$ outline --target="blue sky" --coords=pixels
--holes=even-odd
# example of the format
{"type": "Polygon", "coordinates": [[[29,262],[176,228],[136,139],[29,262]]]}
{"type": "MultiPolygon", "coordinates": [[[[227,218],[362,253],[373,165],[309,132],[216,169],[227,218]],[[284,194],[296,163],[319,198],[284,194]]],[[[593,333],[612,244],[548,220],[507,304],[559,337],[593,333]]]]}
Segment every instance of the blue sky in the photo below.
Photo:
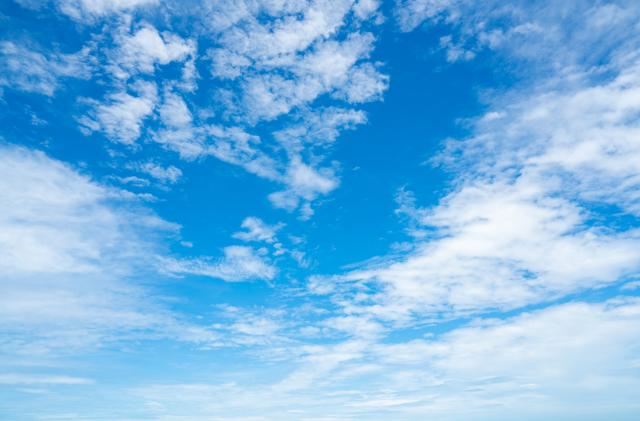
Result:
{"type": "Polygon", "coordinates": [[[512,420],[636,420],[640,412],[640,55],[639,6],[635,1],[415,0],[241,0],[4,0],[0,10],[0,419],[22,420],[512,420]]]}

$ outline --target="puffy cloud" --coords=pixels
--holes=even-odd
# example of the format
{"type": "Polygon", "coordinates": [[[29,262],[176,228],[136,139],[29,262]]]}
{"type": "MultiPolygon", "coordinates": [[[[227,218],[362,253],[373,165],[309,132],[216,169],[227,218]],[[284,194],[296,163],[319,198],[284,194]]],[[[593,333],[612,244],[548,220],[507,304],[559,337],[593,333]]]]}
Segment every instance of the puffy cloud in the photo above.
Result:
{"type": "MultiPolygon", "coordinates": [[[[327,38],[332,35],[342,26],[351,6],[351,1],[341,0],[334,2],[321,0],[309,2],[288,2],[287,7],[270,9],[269,13],[274,19],[266,24],[262,24],[253,18],[268,8],[268,2],[258,2],[253,5],[247,2],[242,5],[245,13],[236,14],[239,18],[229,27],[223,29],[221,40],[221,44],[227,49],[256,60],[290,54],[307,49],[315,40],[327,38]]],[[[219,16],[226,15],[235,10],[226,2],[222,2],[212,14],[219,16]]],[[[215,24],[212,29],[217,30],[215,24]]]]}
{"type": "MultiPolygon", "coordinates": [[[[312,214],[311,202],[339,185],[337,171],[321,164],[341,131],[366,122],[364,112],[347,107],[379,99],[388,86],[388,77],[381,72],[379,64],[369,62],[376,38],[365,29],[379,19],[377,1],[324,0],[283,2],[201,2],[196,35],[214,41],[208,53],[213,76],[222,80],[213,90],[216,104],[224,107],[223,113],[208,105],[206,109],[192,95],[196,90],[198,77],[196,36],[190,39],[172,29],[164,30],[145,21],[143,7],[156,3],[150,0],[106,2],[93,0],[63,0],[55,5],[74,19],[90,21],[114,13],[121,15],[101,36],[96,36],[88,44],[96,54],[91,60],[98,70],[93,75],[100,86],[109,86],[103,99],[85,98],[79,102],[90,107],[88,111],[77,119],[84,134],[100,132],[111,141],[133,146],[140,139],[155,141],[189,161],[211,156],[281,185],[285,189],[270,196],[274,203],[291,211],[298,209],[306,218],[312,214]],[[284,119],[273,133],[252,127],[273,119],[284,119]],[[315,102],[323,96],[334,102],[344,102],[342,107],[315,106],[315,102]],[[182,68],[181,75],[176,75],[175,66],[182,68]],[[141,7],[141,14],[128,13],[141,7]]],[[[56,88],[58,76],[77,76],[85,55],[47,57],[42,54],[20,50],[11,43],[4,43],[7,57],[23,55],[5,60],[16,73],[15,80],[24,80],[22,89],[40,91],[50,96],[56,88]]],[[[192,13],[183,8],[159,4],[159,8],[168,13],[192,13]]],[[[25,1],[21,4],[37,8],[45,4],[25,1]]]]}
{"type": "Polygon", "coordinates": [[[388,86],[389,77],[379,72],[373,64],[369,63],[365,63],[360,65],[353,67],[348,74],[346,83],[339,87],[332,96],[345,99],[348,103],[363,103],[381,99],[383,93],[387,90],[388,86]]]}
{"type": "Polygon", "coordinates": [[[172,62],[184,62],[195,54],[195,44],[189,40],[185,40],[170,32],[159,33],[156,28],[148,24],[144,24],[131,35],[127,31],[117,34],[116,39],[118,45],[111,55],[112,64],[111,69],[116,77],[126,79],[138,73],[145,73],[150,74],[154,73],[157,65],[166,65],[172,62]]]}
{"type": "Polygon", "coordinates": [[[302,56],[287,56],[274,59],[264,64],[265,68],[273,68],[274,72],[254,74],[246,77],[242,85],[242,101],[250,120],[257,121],[264,119],[269,120],[288,112],[293,109],[313,101],[321,95],[335,91],[344,96],[351,102],[364,102],[375,99],[386,89],[386,76],[377,73],[374,67],[365,66],[358,69],[354,68],[358,61],[367,58],[373,46],[374,37],[370,34],[353,33],[343,41],[328,40],[319,44],[302,56]],[[289,76],[281,76],[279,70],[288,71],[289,76]]]}
{"type": "Polygon", "coordinates": [[[162,121],[165,125],[171,128],[180,128],[190,126],[193,120],[192,115],[188,107],[183,98],[179,95],[168,91],[165,95],[164,100],[159,110],[159,114],[162,121]]]}
{"type": "Polygon", "coordinates": [[[615,233],[598,226],[588,228],[579,208],[568,201],[551,197],[535,183],[521,178],[513,184],[472,184],[450,195],[422,221],[437,237],[416,246],[416,250],[405,259],[375,269],[352,273],[346,278],[379,282],[383,293],[371,297],[378,303],[367,310],[383,318],[404,318],[412,314],[433,316],[448,312],[459,313],[482,311],[491,308],[509,309],[562,296],[569,293],[618,281],[622,277],[638,270],[640,258],[636,252],[640,239],[635,231],[615,233]]]}
{"type": "Polygon", "coordinates": [[[414,29],[426,20],[438,18],[445,12],[457,5],[458,2],[454,0],[408,0],[399,2],[396,11],[396,16],[401,29],[405,31],[410,31],[414,29]]]}
{"type": "MultiPolygon", "coordinates": [[[[275,204],[290,211],[297,209],[307,218],[312,212],[312,201],[336,188],[339,183],[337,172],[322,163],[330,151],[330,145],[342,131],[367,121],[361,110],[346,107],[379,99],[388,86],[388,77],[381,73],[379,64],[369,62],[376,39],[366,28],[378,20],[378,2],[341,0],[337,2],[323,0],[283,2],[201,2],[199,15],[194,17],[198,29],[192,39],[177,31],[177,27],[153,26],[144,19],[144,7],[139,14],[128,13],[153,1],[124,1],[112,2],[68,0],[56,3],[67,14],[78,19],[93,19],[113,13],[121,16],[88,44],[98,54],[92,58],[99,71],[94,74],[97,84],[108,87],[103,98],[82,99],[80,104],[89,105],[88,111],[77,119],[84,134],[100,132],[111,141],[133,146],[140,138],[158,143],[189,162],[211,156],[283,186],[284,190],[270,196],[275,204]],[[197,37],[204,38],[214,78],[222,79],[211,85],[215,103],[204,106],[193,95],[198,87],[197,37]],[[283,119],[277,130],[261,130],[262,124],[275,119],[283,119]],[[330,107],[314,105],[321,96],[344,105],[330,107]]],[[[47,57],[34,57],[32,61],[40,63],[36,74],[43,80],[33,88],[52,94],[56,79],[43,70],[47,57]]],[[[158,4],[161,11],[191,16],[191,12],[183,7],[158,4]]]]}
{"type": "Polygon", "coordinates": [[[259,137],[248,133],[244,130],[238,127],[226,127],[213,125],[206,128],[204,132],[214,140],[208,152],[208,153],[225,162],[243,167],[247,171],[269,180],[279,180],[281,176],[278,170],[279,165],[277,161],[259,148],[261,141],[259,137]]]}
{"type": "Polygon", "coordinates": [[[103,103],[88,99],[87,103],[93,107],[88,116],[82,116],[79,120],[87,134],[101,130],[109,140],[126,144],[133,144],[140,137],[145,119],[152,115],[157,103],[157,89],[155,83],[139,81],[132,86],[132,93],[120,92],[109,94],[103,103]]]}
{"type": "Polygon", "coordinates": [[[340,184],[332,168],[323,168],[318,170],[302,162],[299,157],[293,157],[290,163],[284,178],[286,189],[282,191],[275,192],[269,195],[269,199],[274,206],[290,210],[297,208],[301,200],[305,202],[302,215],[303,219],[308,219],[313,213],[308,202],[315,200],[318,196],[326,194],[335,189],[340,184]]]}

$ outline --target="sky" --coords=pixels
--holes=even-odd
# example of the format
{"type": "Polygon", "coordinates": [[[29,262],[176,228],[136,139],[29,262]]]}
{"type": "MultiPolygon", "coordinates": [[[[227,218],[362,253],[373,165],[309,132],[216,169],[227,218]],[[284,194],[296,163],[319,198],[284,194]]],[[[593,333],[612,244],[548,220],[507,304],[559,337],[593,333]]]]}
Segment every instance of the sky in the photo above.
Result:
{"type": "Polygon", "coordinates": [[[1,0],[0,9],[0,418],[13,421],[424,420],[638,420],[640,413],[640,3],[634,0],[482,0],[1,0]]]}

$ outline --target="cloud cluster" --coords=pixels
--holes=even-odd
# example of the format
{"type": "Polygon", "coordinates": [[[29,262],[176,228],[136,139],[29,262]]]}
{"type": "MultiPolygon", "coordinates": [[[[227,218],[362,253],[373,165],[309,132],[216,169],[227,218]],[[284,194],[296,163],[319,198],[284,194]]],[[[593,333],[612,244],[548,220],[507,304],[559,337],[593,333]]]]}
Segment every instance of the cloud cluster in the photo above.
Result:
{"type": "Polygon", "coordinates": [[[281,8],[274,7],[268,2],[249,2],[231,7],[225,1],[211,8],[211,30],[218,34],[218,45],[208,51],[213,76],[225,82],[230,96],[225,103],[233,120],[253,125],[277,119],[287,128],[278,130],[273,136],[279,147],[285,150],[288,159],[279,165],[280,182],[285,185],[285,189],[270,195],[274,206],[290,210],[300,208],[304,219],[312,215],[311,202],[335,189],[339,184],[336,169],[328,166],[319,166],[330,144],[342,130],[365,121],[364,113],[352,107],[360,103],[379,100],[388,85],[388,79],[370,59],[375,40],[374,35],[361,29],[375,21],[378,3],[310,1],[290,4],[281,8]],[[320,98],[328,98],[342,103],[348,108],[327,107],[316,104],[320,98]],[[270,17],[267,21],[256,19],[262,13],[270,17]],[[294,121],[288,121],[287,115],[293,112],[296,116],[294,121]]]}
{"type": "MultiPolygon", "coordinates": [[[[313,215],[312,203],[339,186],[339,166],[323,163],[331,150],[331,145],[342,131],[366,122],[365,112],[356,108],[359,104],[380,100],[388,85],[388,77],[381,72],[379,63],[370,60],[376,39],[366,28],[375,27],[379,17],[377,2],[329,1],[317,0],[276,5],[269,2],[201,2],[202,14],[197,17],[199,31],[182,37],[174,29],[162,30],[148,22],[122,15],[118,24],[108,27],[108,36],[97,40],[98,49],[104,52],[103,73],[111,90],[101,99],[84,100],[89,111],[78,119],[85,134],[101,133],[110,140],[133,147],[145,142],[156,142],[188,161],[212,156],[274,182],[282,188],[269,196],[274,206],[291,211],[299,209],[302,219],[313,215]],[[213,101],[206,106],[194,100],[199,87],[205,81],[213,88],[213,101]],[[279,121],[278,130],[264,129],[273,121],[279,121]],[[212,45],[204,53],[197,48],[201,44],[212,45]]],[[[106,7],[83,3],[75,8],[97,16],[107,11],[106,7]]],[[[123,10],[139,5],[124,3],[113,8],[123,10]]]]}
{"type": "MultiPolygon", "coordinates": [[[[248,2],[199,2],[200,15],[192,17],[190,9],[147,0],[109,2],[77,0],[64,0],[50,4],[73,19],[86,23],[96,33],[84,49],[74,55],[53,55],[30,51],[16,43],[4,42],[0,52],[2,63],[12,77],[0,79],[0,84],[53,96],[60,77],[83,77],[106,91],[102,97],[79,98],[79,103],[86,111],[77,117],[80,129],[87,135],[100,133],[109,140],[136,149],[146,142],[156,142],[188,161],[212,156],[280,185],[280,189],[268,197],[274,206],[289,211],[299,210],[302,218],[307,220],[313,214],[312,203],[339,187],[339,165],[324,163],[333,143],[342,131],[366,122],[365,112],[356,108],[361,104],[381,99],[390,79],[380,71],[381,64],[370,59],[377,39],[371,31],[381,20],[378,1],[318,0],[276,4],[268,1],[248,2]],[[196,20],[198,30],[185,35],[169,25],[162,29],[145,18],[145,11],[155,10],[181,14],[196,20]],[[215,86],[209,105],[196,101],[199,85],[215,86]],[[263,128],[274,121],[279,121],[277,130],[263,128]],[[199,41],[210,47],[199,52],[199,41]]],[[[51,3],[22,0],[21,5],[33,8],[44,8],[51,3]]]]}
{"type": "Polygon", "coordinates": [[[487,113],[471,125],[471,134],[468,138],[446,141],[444,151],[431,161],[457,174],[452,191],[431,208],[412,208],[410,195],[403,194],[399,211],[413,218],[412,232],[419,235],[410,254],[335,278],[313,278],[312,290],[337,293],[340,298],[333,298],[349,313],[395,323],[404,323],[415,318],[453,317],[495,309],[506,310],[552,300],[580,291],[630,279],[638,274],[640,263],[638,230],[618,223],[607,209],[616,208],[621,215],[638,215],[638,163],[639,156],[638,127],[634,118],[640,110],[637,91],[640,84],[638,55],[626,53],[630,46],[623,42],[618,50],[611,52],[606,75],[586,62],[582,69],[574,69],[568,74],[556,74],[531,88],[527,87],[496,99],[487,113]]]}

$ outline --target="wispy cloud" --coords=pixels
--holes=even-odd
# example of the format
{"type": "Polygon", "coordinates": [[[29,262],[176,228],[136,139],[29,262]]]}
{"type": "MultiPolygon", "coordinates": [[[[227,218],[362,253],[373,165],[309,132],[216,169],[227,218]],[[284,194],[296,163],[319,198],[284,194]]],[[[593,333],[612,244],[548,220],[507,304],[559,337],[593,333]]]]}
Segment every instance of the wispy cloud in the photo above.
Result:
{"type": "Polygon", "coordinates": [[[503,320],[480,321],[472,326],[453,330],[437,338],[395,343],[375,344],[364,341],[352,341],[333,346],[307,348],[308,354],[300,356],[300,367],[282,382],[260,387],[234,384],[218,385],[206,384],[152,385],[131,391],[143,400],[162,402],[161,414],[180,414],[197,418],[233,416],[237,414],[260,414],[268,419],[281,416],[283,406],[290,411],[284,419],[296,419],[302,416],[341,419],[422,419],[427,412],[435,419],[509,419],[525,410],[540,416],[560,411],[568,413],[584,410],[598,414],[629,410],[629,386],[639,382],[632,372],[637,365],[632,349],[638,346],[638,300],[613,301],[602,304],[571,303],[503,320]],[[212,395],[223,396],[223,400],[211,399],[212,395]],[[614,410],[608,405],[623,405],[614,410]]]}
{"type": "Polygon", "coordinates": [[[195,333],[199,328],[182,321],[156,298],[137,278],[153,277],[158,257],[162,255],[165,237],[176,236],[179,226],[161,219],[123,192],[100,185],[72,168],[41,153],[7,145],[0,147],[0,188],[3,197],[0,229],[0,270],[3,288],[0,322],[3,332],[3,352],[10,354],[45,354],[49,352],[68,352],[88,346],[98,346],[105,341],[118,340],[135,332],[144,337],[169,337],[198,341],[212,340],[214,336],[202,328],[196,340],[195,333]]]}
{"type": "Polygon", "coordinates": [[[229,246],[224,248],[224,257],[219,259],[214,259],[209,257],[192,259],[163,259],[163,270],[169,273],[197,275],[220,279],[230,282],[235,282],[251,280],[272,280],[277,273],[277,269],[268,262],[260,250],[257,251],[250,247],[244,246],[229,246]]]}
{"type": "MultiPolygon", "coordinates": [[[[487,311],[491,309],[511,309],[555,299],[582,290],[622,281],[640,270],[639,239],[637,229],[614,228],[596,206],[614,206],[629,214],[637,214],[637,147],[632,139],[636,137],[637,128],[631,117],[637,113],[638,63],[636,55],[624,55],[609,62],[606,76],[592,77],[599,68],[574,68],[568,75],[556,74],[533,87],[511,92],[503,98],[496,98],[493,108],[471,125],[472,136],[461,140],[449,140],[443,152],[431,162],[457,173],[452,191],[435,206],[424,209],[411,208],[411,197],[403,194],[399,211],[413,218],[413,232],[423,238],[413,243],[414,250],[403,258],[391,257],[388,262],[346,274],[338,284],[344,287],[345,310],[393,322],[487,311]]],[[[628,44],[620,45],[620,53],[627,51],[628,44]]],[[[334,283],[336,278],[325,278],[325,282],[334,283]]],[[[582,19],[590,19],[590,8],[582,19]]],[[[543,14],[548,18],[559,10],[543,14]]],[[[315,291],[320,280],[313,281],[315,291]]]]}
{"type": "Polygon", "coordinates": [[[88,49],[84,49],[74,54],[51,53],[42,51],[40,47],[31,45],[23,45],[16,42],[4,40],[0,42],[0,67],[2,71],[0,78],[0,86],[52,96],[59,87],[61,78],[78,78],[85,79],[89,78],[91,71],[90,60],[88,56],[88,49]]]}

